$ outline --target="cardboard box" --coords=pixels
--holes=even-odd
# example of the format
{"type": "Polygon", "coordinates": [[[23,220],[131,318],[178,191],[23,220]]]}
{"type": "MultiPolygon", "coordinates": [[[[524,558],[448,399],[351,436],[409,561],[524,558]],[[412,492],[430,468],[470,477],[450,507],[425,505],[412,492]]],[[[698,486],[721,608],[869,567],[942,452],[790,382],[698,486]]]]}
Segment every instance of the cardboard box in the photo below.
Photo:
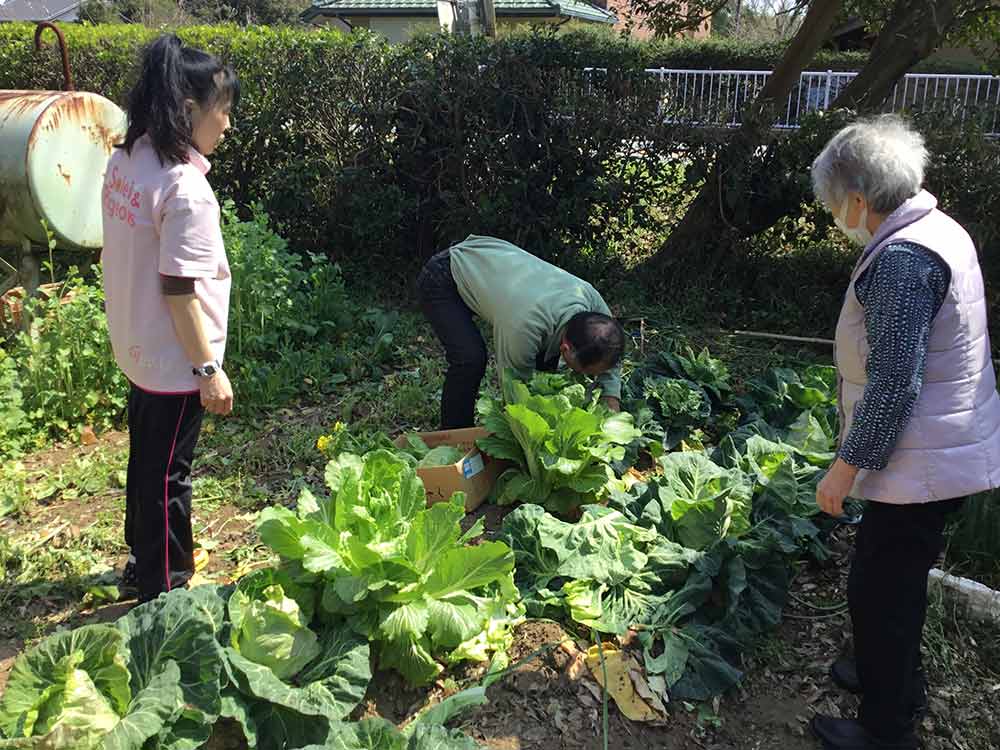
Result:
{"type": "MultiPolygon", "coordinates": [[[[480,506],[490,493],[499,476],[507,467],[506,462],[498,461],[482,453],[475,445],[475,441],[490,434],[485,428],[475,427],[454,430],[416,433],[430,448],[446,445],[467,449],[466,453],[460,461],[447,466],[418,468],[417,473],[425,487],[428,505],[449,500],[455,492],[464,492],[466,496],[466,511],[470,512],[480,506]]],[[[400,435],[394,443],[398,448],[406,445],[406,435],[400,435]]]]}

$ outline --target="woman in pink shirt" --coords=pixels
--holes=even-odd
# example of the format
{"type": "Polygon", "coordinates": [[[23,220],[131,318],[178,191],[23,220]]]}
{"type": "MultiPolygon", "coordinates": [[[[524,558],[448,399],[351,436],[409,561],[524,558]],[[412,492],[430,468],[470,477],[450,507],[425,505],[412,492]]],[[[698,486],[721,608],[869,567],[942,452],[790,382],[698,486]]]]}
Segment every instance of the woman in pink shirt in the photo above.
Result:
{"type": "Polygon", "coordinates": [[[117,363],[131,382],[128,411],[130,437],[125,534],[131,553],[123,574],[123,585],[137,588],[140,603],[187,583],[194,571],[191,519],[191,466],[204,411],[225,416],[233,407],[232,387],[223,367],[231,277],[221,233],[219,205],[205,176],[210,166],[207,160],[229,127],[230,110],[239,100],[239,83],[235,73],[210,54],[184,46],[178,37],[164,34],[146,48],[139,80],[127,98],[129,123],[125,139],[108,163],[102,195],[104,237],[102,261],[110,337],[117,363]]]}

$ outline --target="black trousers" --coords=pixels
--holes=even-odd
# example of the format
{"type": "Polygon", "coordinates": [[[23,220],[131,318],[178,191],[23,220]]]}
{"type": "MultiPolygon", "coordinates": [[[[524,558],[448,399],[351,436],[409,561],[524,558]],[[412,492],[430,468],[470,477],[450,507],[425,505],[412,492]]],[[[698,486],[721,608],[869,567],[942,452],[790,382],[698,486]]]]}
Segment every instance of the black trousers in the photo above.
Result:
{"type": "Polygon", "coordinates": [[[444,348],[448,366],[441,399],[441,429],[453,429],[473,426],[475,422],[475,404],[487,364],[487,352],[486,345],[474,319],[474,314],[461,298],[451,272],[449,249],[435,255],[428,261],[417,280],[417,288],[421,309],[444,348]]]}
{"type": "Polygon", "coordinates": [[[913,706],[923,701],[925,686],[921,664],[921,640],[927,609],[927,577],[941,550],[947,516],[961,506],[961,499],[937,502],[903,505],[869,502],[858,531],[855,554],[849,575],[848,594],[858,675],[864,693],[858,719],[870,733],[880,739],[891,741],[903,738],[913,731],[913,706]]]}
{"type": "Polygon", "coordinates": [[[130,442],[126,496],[125,540],[135,558],[136,574],[140,598],[145,599],[184,585],[194,573],[191,509],[192,489],[191,476],[192,462],[204,412],[198,393],[175,395],[149,393],[133,385],[129,394],[128,415],[130,442]]]}

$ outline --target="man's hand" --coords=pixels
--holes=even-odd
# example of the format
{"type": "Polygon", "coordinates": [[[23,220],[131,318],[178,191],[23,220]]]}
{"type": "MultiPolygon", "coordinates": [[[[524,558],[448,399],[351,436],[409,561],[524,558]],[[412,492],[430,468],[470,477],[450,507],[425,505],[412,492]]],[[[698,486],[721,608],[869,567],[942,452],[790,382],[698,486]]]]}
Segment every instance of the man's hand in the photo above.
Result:
{"type": "Polygon", "coordinates": [[[621,411],[620,399],[615,397],[607,396],[603,398],[603,401],[608,408],[613,412],[617,413],[621,411]]]}
{"type": "Polygon", "coordinates": [[[859,469],[838,458],[829,471],[817,487],[816,498],[817,504],[822,511],[833,517],[839,517],[843,515],[843,502],[851,490],[859,469]]]}
{"type": "Polygon", "coordinates": [[[218,415],[228,415],[233,409],[233,393],[230,381],[225,372],[220,369],[212,376],[199,379],[201,403],[207,412],[218,415]]]}

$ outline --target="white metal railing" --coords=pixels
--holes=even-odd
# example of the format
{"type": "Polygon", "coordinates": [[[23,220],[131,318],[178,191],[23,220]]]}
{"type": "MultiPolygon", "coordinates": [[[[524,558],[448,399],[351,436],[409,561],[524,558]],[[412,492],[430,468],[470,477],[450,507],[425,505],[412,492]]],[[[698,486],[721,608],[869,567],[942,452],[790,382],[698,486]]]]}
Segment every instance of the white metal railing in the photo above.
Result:
{"type": "MultiPolygon", "coordinates": [[[[771,75],[771,71],[751,70],[701,70],[660,68],[646,70],[648,74],[658,79],[662,88],[660,114],[666,122],[683,122],[710,127],[735,127],[740,125],[745,106],[756,98],[771,75]]],[[[987,135],[1000,137],[1000,77],[985,75],[918,74],[906,74],[883,104],[883,112],[944,111],[963,120],[976,116],[987,135]]],[[[809,113],[828,109],[840,92],[858,74],[854,72],[810,72],[801,73],[799,82],[792,90],[774,125],[778,129],[798,129],[803,117],[809,113]]],[[[588,72],[599,72],[603,69],[589,68],[588,72]]]]}

